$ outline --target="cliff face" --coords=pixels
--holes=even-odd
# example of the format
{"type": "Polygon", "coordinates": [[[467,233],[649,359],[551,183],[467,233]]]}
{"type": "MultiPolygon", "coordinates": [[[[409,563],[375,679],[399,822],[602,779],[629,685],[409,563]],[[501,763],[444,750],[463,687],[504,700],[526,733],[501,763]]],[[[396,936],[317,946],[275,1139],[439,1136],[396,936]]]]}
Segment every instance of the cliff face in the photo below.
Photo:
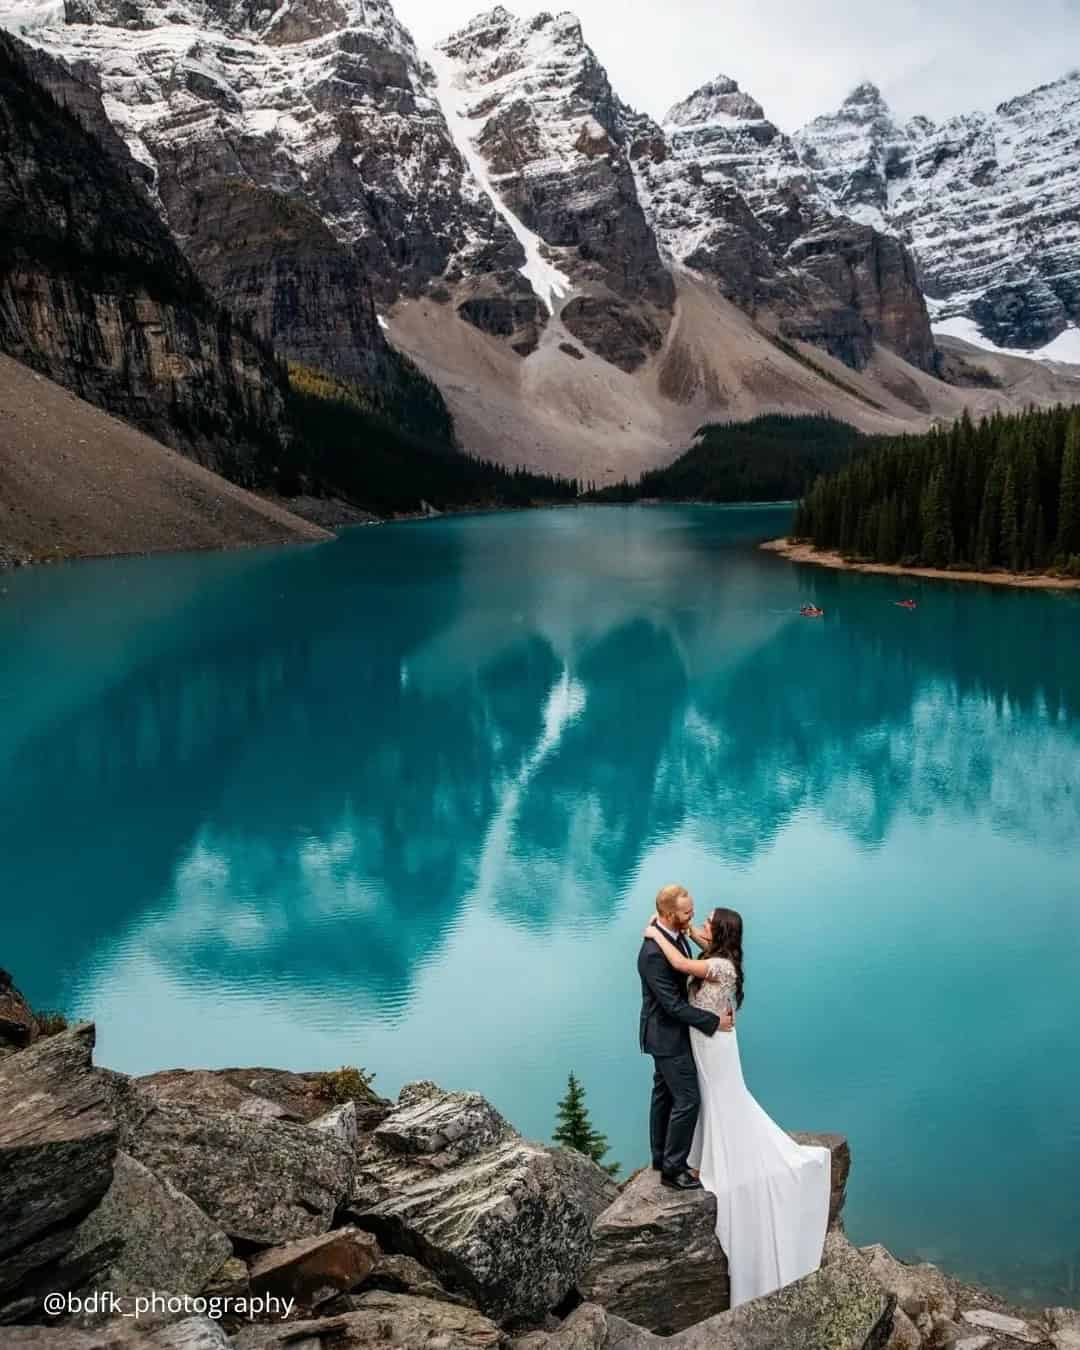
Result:
{"type": "Polygon", "coordinates": [[[1080,76],[1076,72],[1001,104],[991,113],[963,114],[938,125],[920,116],[900,125],[875,85],[861,84],[835,113],[817,118],[794,137],[803,162],[842,212],[892,235],[912,248],[935,322],[967,318],[996,346],[1037,350],[1080,321],[1080,292],[1075,279],[1080,260],[1080,162],[1076,152],[1080,121],[1080,76]]]}
{"type": "MultiPolygon", "coordinates": [[[[227,312],[211,301],[151,207],[117,161],[31,77],[16,42],[0,34],[0,137],[7,151],[0,160],[0,348],[104,408],[136,424],[242,483],[272,479],[283,401],[282,376],[268,352],[238,327],[227,312]]],[[[34,62],[60,88],[66,80],[62,69],[38,53],[34,62]]]]}
{"type": "Polygon", "coordinates": [[[661,128],[641,117],[633,124],[633,154],[641,194],[664,248],[674,260],[715,279],[724,294],[751,312],[773,314],[781,333],[821,346],[849,366],[862,370],[879,340],[923,371],[935,369],[934,348],[926,309],[911,258],[901,243],[842,215],[802,163],[794,143],[766,118],[760,104],[722,74],[670,109],[661,128]]]}

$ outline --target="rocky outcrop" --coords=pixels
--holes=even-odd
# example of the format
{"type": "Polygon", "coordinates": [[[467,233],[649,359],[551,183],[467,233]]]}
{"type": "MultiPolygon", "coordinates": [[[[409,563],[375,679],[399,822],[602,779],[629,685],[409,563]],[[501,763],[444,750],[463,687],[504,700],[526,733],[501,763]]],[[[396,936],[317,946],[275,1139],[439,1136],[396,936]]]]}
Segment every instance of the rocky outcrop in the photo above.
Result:
{"type": "MultiPolygon", "coordinates": [[[[0,33],[0,130],[7,150],[0,164],[0,348],[89,400],[242,483],[272,482],[283,407],[282,377],[267,351],[247,336],[205,292],[155,212],[114,158],[31,77],[16,42],[0,33]]],[[[63,82],[63,72],[55,69],[54,87],[63,82]]],[[[38,53],[34,67],[40,71],[46,58],[38,53]]]]}
{"type": "Polygon", "coordinates": [[[153,1289],[192,1295],[199,1293],[232,1255],[232,1245],[227,1237],[187,1195],[122,1151],[115,1158],[112,1183],[99,1204],[78,1227],[72,1247],[64,1257],[62,1270],[73,1274],[66,1282],[74,1286],[92,1278],[119,1295],[135,1295],[153,1289]]]}
{"type": "Polygon", "coordinates": [[[14,984],[8,972],[0,969],[0,1061],[37,1040],[39,1032],[38,1023],[28,1003],[14,984]]]}
{"type": "MultiPolygon", "coordinates": [[[[716,1241],[716,1198],[704,1191],[681,1193],[661,1186],[658,1172],[646,1168],[631,1178],[621,1190],[617,1200],[595,1220],[593,1256],[578,1286],[585,1297],[624,1319],[663,1335],[671,1335],[728,1308],[730,1295],[726,1256],[716,1241]]],[[[846,1139],[839,1134],[796,1134],[799,1143],[829,1147],[832,1158],[832,1189],[829,1223],[837,1223],[843,1205],[850,1166],[850,1153],[846,1139]]]]}
{"type": "MultiPolygon", "coordinates": [[[[330,1114],[332,1097],[326,1095],[346,1089],[353,1094],[350,1102],[355,1112],[357,1130],[370,1131],[389,1114],[393,1103],[380,1097],[355,1073],[346,1082],[335,1072],[295,1072],[260,1067],[213,1070],[166,1070],[133,1080],[140,1092],[159,1102],[174,1102],[231,1111],[253,1120],[280,1120],[314,1124],[330,1114]]],[[[350,1143],[347,1127],[342,1135],[338,1132],[343,1142],[350,1143]]]]}
{"type": "Polygon", "coordinates": [[[427,1082],[404,1088],[397,1108],[376,1131],[359,1154],[353,1192],[344,1211],[349,1220],[375,1234],[384,1249],[418,1257],[450,1289],[468,1293],[488,1315],[511,1324],[540,1316],[560,1303],[574,1288],[592,1253],[592,1221],[614,1199],[615,1186],[597,1165],[575,1152],[545,1147],[522,1140],[483,1099],[471,1094],[447,1094],[427,1082]]]}
{"type": "Polygon", "coordinates": [[[635,162],[639,191],[663,247],[674,259],[714,280],[724,295],[755,315],[772,318],[783,334],[819,345],[853,368],[864,369],[879,341],[924,371],[934,369],[934,345],[914,263],[900,242],[845,217],[800,158],[795,144],[767,119],[760,105],[727,76],[719,76],[670,109],[661,128],[638,116],[632,122],[635,143],[653,147],[661,136],[668,147],[665,155],[641,154],[635,162]]]}
{"type": "Polygon", "coordinates": [[[17,1321],[36,1307],[41,1292],[70,1288],[51,1272],[74,1245],[78,1225],[109,1189],[118,1139],[104,1078],[92,1068],[93,1026],[83,1025],[39,1041],[0,1062],[0,1322],[17,1321]]]}
{"type": "Polygon", "coordinates": [[[302,1345],[303,1350],[370,1350],[394,1347],[429,1347],[433,1350],[495,1350],[504,1343],[503,1335],[492,1321],[474,1310],[407,1295],[370,1292],[357,1300],[358,1306],[351,1312],[313,1321],[244,1328],[234,1340],[235,1350],[281,1350],[302,1345]]]}
{"type": "Polygon", "coordinates": [[[913,250],[935,323],[968,318],[988,340],[1002,347],[1038,349],[1080,320],[1080,293],[1074,281],[1080,256],[1080,163],[1073,152],[1080,123],[1080,75],[1075,72],[999,105],[992,113],[961,114],[938,125],[921,116],[899,124],[874,84],[860,84],[836,112],[814,119],[794,139],[803,163],[845,215],[902,239],[913,250]]]}
{"type": "Polygon", "coordinates": [[[9,1322],[0,1334],[5,1350],[548,1350],[1008,1350],[1022,1344],[1077,1350],[1080,1314],[1064,1308],[1030,1316],[950,1280],[931,1265],[905,1266],[880,1246],[857,1250],[838,1223],[851,1161],[839,1135],[797,1135],[831,1148],[834,1213],[819,1271],[782,1290],[729,1312],[714,1307],[725,1269],[713,1235],[713,1203],[707,1195],[662,1191],[653,1172],[637,1173],[619,1192],[601,1170],[580,1155],[527,1143],[479,1094],[443,1091],[430,1082],[412,1084],[368,1127],[351,1128],[367,1079],[355,1070],[326,1075],[291,1074],[264,1068],[162,1072],[137,1081],[92,1066],[93,1028],[81,1027],[18,1049],[0,1064],[0,1303],[9,1322]],[[125,1291],[120,1316],[86,1308],[45,1326],[39,1297],[47,1289],[88,1294],[106,1285],[125,1291]],[[133,1295],[156,1289],[176,1302],[135,1318],[133,1295]],[[348,1207],[328,1202],[355,1166],[357,1178],[348,1207]],[[354,1096],[326,1113],[327,1083],[354,1096]],[[115,1151],[118,1128],[127,1149],[141,1147],[154,1165],[115,1151]],[[214,1318],[192,1314],[190,1303],[219,1299],[214,1318]],[[353,1207],[363,1212],[363,1227],[346,1222],[353,1207]],[[240,1244],[235,1256],[224,1234],[231,1227],[240,1244]]]}
{"type": "Polygon", "coordinates": [[[234,1240],[265,1246],[324,1233],[330,1228],[338,1206],[348,1194],[352,1167],[351,1153],[344,1145],[322,1133],[288,1121],[242,1116],[230,1110],[172,1102],[157,1102],[138,1093],[128,1105],[123,1131],[124,1148],[134,1157],[189,1196],[234,1240]]]}

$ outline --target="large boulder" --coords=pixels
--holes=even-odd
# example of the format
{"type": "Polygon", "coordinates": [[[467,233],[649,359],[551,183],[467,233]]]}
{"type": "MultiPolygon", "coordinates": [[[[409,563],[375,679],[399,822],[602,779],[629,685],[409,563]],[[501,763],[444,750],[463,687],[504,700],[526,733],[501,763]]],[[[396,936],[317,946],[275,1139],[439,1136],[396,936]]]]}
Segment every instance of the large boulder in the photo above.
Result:
{"type": "Polygon", "coordinates": [[[616,1198],[616,1188],[604,1171],[581,1154],[525,1141],[477,1094],[447,1093],[427,1082],[404,1089],[397,1107],[360,1150],[353,1192],[344,1214],[351,1221],[375,1234],[383,1250],[417,1256],[449,1289],[466,1293],[493,1318],[510,1324],[539,1318],[574,1290],[592,1254],[592,1221],[616,1198]]]}
{"type": "Polygon", "coordinates": [[[843,1261],[821,1269],[775,1293],[713,1316],[670,1337],[659,1337],[608,1312],[607,1319],[608,1337],[603,1350],[884,1350],[891,1336],[894,1301],[876,1282],[861,1262],[843,1261]]]}
{"type": "Polygon", "coordinates": [[[516,1338],[512,1344],[512,1350],[606,1350],[611,1334],[611,1329],[606,1311],[597,1304],[584,1303],[574,1310],[556,1330],[550,1332],[537,1330],[516,1338]]]}
{"type": "MultiPolygon", "coordinates": [[[[579,1285],[584,1296],[626,1321],[668,1336],[729,1308],[730,1290],[726,1258],[715,1237],[716,1199],[704,1191],[680,1192],[661,1186],[659,1173],[644,1169],[626,1183],[615,1202],[597,1218],[593,1231],[595,1251],[579,1285]]],[[[839,1220],[851,1161],[847,1141],[840,1134],[795,1134],[797,1141],[830,1148],[833,1172],[830,1223],[839,1220]]]]}
{"type": "Polygon", "coordinates": [[[118,1295],[142,1294],[152,1290],[167,1290],[173,1294],[198,1294],[232,1254],[232,1245],[225,1233],[185,1194],[121,1150],[116,1156],[112,1184],[101,1202],[80,1225],[64,1264],[76,1263],[82,1270],[100,1275],[104,1284],[118,1295]]]}
{"type": "Polygon", "coordinates": [[[382,1350],[389,1347],[406,1347],[410,1350],[496,1350],[505,1339],[497,1326],[477,1311],[434,1300],[387,1293],[370,1293],[357,1300],[355,1309],[349,1313],[303,1322],[291,1322],[243,1327],[232,1342],[235,1350],[330,1350],[382,1350]]]}
{"type": "Polygon", "coordinates": [[[215,1070],[164,1070],[135,1080],[139,1088],[155,1100],[232,1111],[254,1120],[282,1120],[303,1123],[314,1122],[337,1105],[345,1105],[336,1095],[349,1090],[360,1131],[370,1130],[389,1114],[392,1103],[378,1096],[359,1074],[310,1072],[296,1073],[283,1070],[256,1067],[215,1070]]]}
{"type": "Polygon", "coordinates": [[[68,1326],[58,1327],[12,1327],[5,1330],[4,1350],[229,1350],[229,1340],[220,1326],[208,1317],[194,1316],[156,1330],[147,1330],[133,1322],[109,1325],[95,1330],[86,1330],[68,1326]]]}
{"type": "Polygon", "coordinates": [[[956,1301],[942,1272],[936,1267],[927,1263],[909,1265],[898,1260],[879,1243],[861,1249],[862,1255],[866,1258],[870,1272],[886,1291],[894,1296],[899,1306],[908,1317],[914,1320],[924,1314],[941,1315],[947,1320],[955,1315],[957,1308],[956,1301]]]}
{"type": "Polygon", "coordinates": [[[29,1005],[14,984],[11,976],[7,971],[0,969],[0,1060],[33,1043],[37,1038],[39,1029],[37,1021],[29,1005]]]}
{"type": "Polygon", "coordinates": [[[726,1258],[716,1239],[716,1198],[706,1191],[678,1191],[662,1186],[659,1171],[643,1170],[628,1180],[615,1202],[598,1217],[593,1227],[594,1247],[592,1258],[579,1283],[583,1297],[628,1321],[667,1336],[729,1307],[730,1291],[726,1258]]]}
{"type": "Polygon", "coordinates": [[[36,1305],[39,1293],[70,1287],[48,1282],[39,1291],[37,1284],[47,1269],[72,1248],[78,1224],[109,1189],[117,1146],[117,1127],[111,1111],[105,1081],[92,1066],[94,1025],[87,1024],[36,1042],[18,1054],[0,1061],[0,1322],[19,1320],[36,1305]]]}
{"type": "Polygon", "coordinates": [[[138,1089],[135,1102],[128,1105],[123,1137],[124,1146],[132,1156],[191,1198],[231,1239],[264,1247],[323,1233],[331,1227],[337,1207],[348,1195],[352,1174],[352,1151],[330,1136],[293,1122],[252,1118],[227,1109],[155,1100],[138,1089]]]}

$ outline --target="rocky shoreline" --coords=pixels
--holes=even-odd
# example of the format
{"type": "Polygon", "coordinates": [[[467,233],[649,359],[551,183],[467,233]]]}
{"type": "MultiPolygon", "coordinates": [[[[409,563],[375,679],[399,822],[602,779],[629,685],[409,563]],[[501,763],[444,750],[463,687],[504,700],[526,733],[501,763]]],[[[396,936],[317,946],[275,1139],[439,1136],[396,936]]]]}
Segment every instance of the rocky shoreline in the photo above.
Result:
{"type": "Polygon", "coordinates": [[[775,553],[793,562],[811,564],[839,570],[951,581],[972,582],[1025,589],[1056,590],[1080,590],[1080,578],[1055,577],[1042,574],[1023,574],[1004,572],[982,572],[970,570],[953,570],[853,561],[836,552],[816,549],[812,544],[781,538],[764,542],[758,547],[765,551],[775,553]]]}
{"type": "Polygon", "coordinates": [[[725,1257],[714,1239],[714,1198],[665,1190],[645,1168],[618,1186],[599,1166],[576,1152],[525,1141],[481,1095],[411,1082],[393,1103],[376,1095],[359,1071],[297,1073],[270,1069],[174,1070],[134,1078],[93,1065],[94,1025],[55,1030],[37,1019],[6,973],[0,972],[0,1342],[6,1350],[454,1350],[806,1350],[1010,1350],[1021,1345],[1080,1350],[1080,1310],[1024,1312],[955,1282],[931,1265],[904,1265],[879,1246],[856,1248],[844,1234],[842,1214],[852,1159],[842,1135],[798,1136],[828,1145],[834,1158],[830,1226],[821,1270],[776,1294],[729,1312],[725,1257]]]}

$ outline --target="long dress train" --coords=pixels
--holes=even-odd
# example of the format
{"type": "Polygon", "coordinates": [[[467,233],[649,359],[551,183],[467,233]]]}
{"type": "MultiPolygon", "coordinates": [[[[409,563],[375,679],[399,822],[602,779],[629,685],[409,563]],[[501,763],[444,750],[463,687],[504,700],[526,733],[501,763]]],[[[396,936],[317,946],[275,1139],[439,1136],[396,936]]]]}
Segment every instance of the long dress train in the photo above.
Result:
{"type": "MultiPolygon", "coordinates": [[[[699,1169],[703,1187],[717,1196],[717,1237],[728,1259],[732,1307],[771,1292],[816,1270],[820,1264],[828,1219],[831,1179],[831,1155],[827,1148],[799,1145],[770,1118],[745,1087],[736,1030],[707,1036],[692,1027],[690,1037],[700,1082],[702,1104],[690,1156],[690,1165],[699,1169]]],[[[709,960],[709,979],[690,993],[694,1004],[720,1013],[728,999],[734,1000],[735,974],[733,964],[724,957],[709,960]]]]}

